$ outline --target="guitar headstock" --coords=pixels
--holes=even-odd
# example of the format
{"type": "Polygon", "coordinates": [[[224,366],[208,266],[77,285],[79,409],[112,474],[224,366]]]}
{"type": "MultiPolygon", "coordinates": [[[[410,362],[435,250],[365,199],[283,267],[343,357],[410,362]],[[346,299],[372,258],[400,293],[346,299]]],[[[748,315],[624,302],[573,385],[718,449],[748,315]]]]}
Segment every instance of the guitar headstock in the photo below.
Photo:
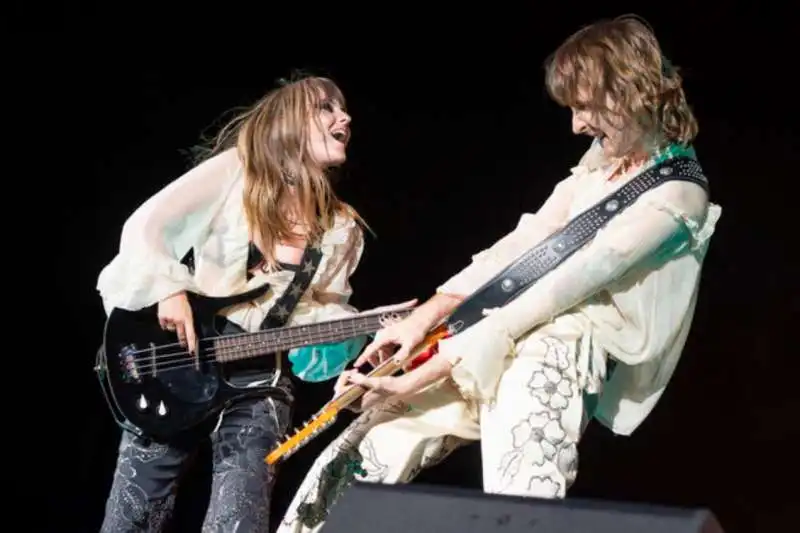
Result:
{"type": "Polygon", "coordinates": [[[395,323],[400,321],[404,318],[409,314],[410,314],[410,310],[389,310],[381,312],[378,316],[378,321],[381,327],[381,328],[385,328],[395,323]]]}
{"type": "Polygon", "coordinates": [[[293,454],[308,441],[313,438],[319,433],[323,431],[335,421],[339,410],[333,405],[329,405],[305,424],[302,429],[296,429],[294,434],[287,437],[285,441],[280,444],[266,456],[265,462],[271,466],[280,460],[284,460],[293,454]]]}
{"type": "MultiPolygon", "coordinates": [[[[305,423],[303,429],[295,429],[295,434],[290,436],[266,456],[265,462],[270,465],[287,458],[334,422],[339,411],[352,403],[362,396],[365,390],[360,387],[351,387],[329,402],[309,421],[305,423]]],[[[438,352],[438,341],[451,336],[446,325],[442,324],[432,330],[424,339],[408,366],[409,370],[422,364],[438,352]]],[[[400,368],[391,359],[387,359],[377,367],[370,372],[369,376],[376,377],[392,375],[400,368]]]]}

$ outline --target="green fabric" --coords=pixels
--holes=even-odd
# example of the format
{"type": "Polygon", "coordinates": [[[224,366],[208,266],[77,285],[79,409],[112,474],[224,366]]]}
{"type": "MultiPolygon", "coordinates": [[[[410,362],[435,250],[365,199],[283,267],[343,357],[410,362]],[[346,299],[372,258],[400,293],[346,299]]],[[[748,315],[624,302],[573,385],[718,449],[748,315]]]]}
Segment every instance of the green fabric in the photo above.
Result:
{"type": "Polygon", "coordinates": [[[652,157],[654,164],[658,164],[666,160],[678,157],[688,157],[694,159],[698,159],[695,150],[691,144],[686,146],[674,143],[668,145],[663,149],[657,151],[652,157]]]}
{"type": "Polygon", "coordinates": [[[289,352],[288,358],[292,365],[292,372],[299,378],[308,382],[322,382],[336,377],[358,356],[365,345],[368,338],[367,336],[360,336],[337,343],[322,344],[297,348],[289,352]]]}
{"type": "Polygon", "coordinates": [[[599,402],[599,394],[591,394],[584,392],[583,397],[584,408],[587,418],[592,419],[596,413],[599,402]]]}

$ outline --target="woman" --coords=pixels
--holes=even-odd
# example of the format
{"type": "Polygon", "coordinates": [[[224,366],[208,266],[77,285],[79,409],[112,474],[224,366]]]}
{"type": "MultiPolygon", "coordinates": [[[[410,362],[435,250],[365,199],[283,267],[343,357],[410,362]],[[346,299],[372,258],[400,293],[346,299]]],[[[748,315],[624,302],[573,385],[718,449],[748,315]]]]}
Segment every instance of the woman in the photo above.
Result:
{"type": "MultiPolygon", "coordinates": [[[[228,296],[268,283],[271,289],[260,299],[234,307],[225,314],[229,321],[248,331],[257,331],[269,310],[288,287],[307,247],[319,245],[322,255],[310,285],[300,298],[288,324],[305,324],[353,314],[355,310],[347,304],[351,291],[349,280],[363,252],[363,235],[358,214],[334,194],[328,173],[345,162],[351,122],[340,89],[328,78],[308,77],[286,83],[268,94],[221,130],[209,157],[144,203],[125,223],[118,256],[100,273],[98,288],[108,313],[114,308],[136,310],[158,303],[158,318],[162,328],[176,332],[182,344],[195,351],[197,340],[186,290],[213,296],[228,296]],[[193,258],[192,270],[180,261],[185,256],[193,258]]],[[[211,437],[214,461],[211,500],[205,519],[203,531],[267,531],[270,493],[274,474],[264,463],[264,457],[288,428],[290,409],[289,379],[269,373],[254,374],[254,368],[243,368],[234,378],[246,385],[273,378],[286,396],[244,400],[224,411],[218,419],[167,444],[148,442],[125,431],[102,528],[103,532],[161,531],[172,512],[180,469],[202,438],[211,437]]],[[[364,342],[332,347],[346,362],[364,342]]]]}

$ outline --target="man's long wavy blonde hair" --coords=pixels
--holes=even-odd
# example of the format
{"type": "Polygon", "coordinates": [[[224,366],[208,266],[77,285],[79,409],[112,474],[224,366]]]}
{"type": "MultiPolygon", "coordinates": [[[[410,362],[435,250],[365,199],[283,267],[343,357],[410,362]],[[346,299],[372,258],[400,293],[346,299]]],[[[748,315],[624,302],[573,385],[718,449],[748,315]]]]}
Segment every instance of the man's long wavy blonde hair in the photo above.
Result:
{"type": "Polygon", "coordinates": [[[316,242],[333,226],[336,215],[343,215],[365,225],[357,211],[336,196],[329,179],[332,169],[326,169],[312,157],[309,148],[310,124],[313,119],[320,125],[318,115],[320,108],[326,100],[337,101],[344,109],[345,100],[339,87],[329,78],[305,76],[283,83],[225,125],[213,140],[213,147],[200,157],[209,157],[235,146],[244,170],[244,207],[251,236],[260,249],[269,268],[276,268],[275,248],[278,243],[299,237],[293,230],[297,224],[303,226],[307,242],[316,242]],[[289,201],[292,188],[298,202],[289,201]]]}
{"type": "Polygon", "coordinates": [[[693,141],[698,131],[698,124],[688,103],[682,86],[683,81],[677,69],[665,59],[654,33],[643,19],[634,15],[627,15],[611,20],[604,20],[580,29],[566,40],[548,59],[545,65],[547,91],[559,105],[576,108],[586,108],[604,115],[609,123],[629,124],[634,120],[646,133],[655,134],[658,144],[675,143],[686,145],[693,141]],[[615,104],[613,109],[609,109],[609,100],[615,104]]]}

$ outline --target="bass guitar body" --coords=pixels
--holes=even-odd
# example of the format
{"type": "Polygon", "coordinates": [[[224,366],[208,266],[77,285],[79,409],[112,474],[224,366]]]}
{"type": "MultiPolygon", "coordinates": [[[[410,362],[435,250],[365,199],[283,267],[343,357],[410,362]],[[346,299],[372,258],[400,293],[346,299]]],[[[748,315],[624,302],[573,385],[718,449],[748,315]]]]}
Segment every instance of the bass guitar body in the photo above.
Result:
{"type": "MultiPolygon", "coordinates": [[[[337,342],[372,333],[410,313],[412,308],[375,311],[322,322],[246,332],[219,314],[228,307],[252,300],[264,294],[270,286],[266,285],[242,294],[218,298],[187,293],[192,310],[198,341],[197,353],[191,353],[179,343],[176,333],[163,330],[159,325],[156,305],[137,311],[112,309],[105,326],[103,348],[99,351],[96,369],[111,410],[120,425],[157,441],[168,441],[183,432],[200,424],[235,401],[248,397],[283,393],[269,384],[261,386],[237,386],[231,378],[241,367],[236,362],[268,356],[248,367],[267,372],[275,368],[275,354],[283,355],[295,348],[337,342]]],[[[292,368],[288,361],[284,361],[286,369],[292,368]]]]}
{"type": "Polygon", "coordinates": [[[157,441],[167,441],[183,431],[196,426],[223,409],[231,402],[246,396],[265,393],[265,388],[237,388],[226,379],[225,364],[216,357],[222,341],[222,328],[229,332],[234,325],[217,313],[230,306],[253,299],[265,293],[268,287],[260,287],[246,293],[229,297],[215,298],[188,293],[198,340],[197,354],[192,354],[179,343],[175,332],[165,331],[159,326],[156,305],[137,311],[115,309],[110,313],[105,326],[103,347],[98,354],[97,371],[111,407],[123,420],[139,429],[143,434],[157,441]]]}

